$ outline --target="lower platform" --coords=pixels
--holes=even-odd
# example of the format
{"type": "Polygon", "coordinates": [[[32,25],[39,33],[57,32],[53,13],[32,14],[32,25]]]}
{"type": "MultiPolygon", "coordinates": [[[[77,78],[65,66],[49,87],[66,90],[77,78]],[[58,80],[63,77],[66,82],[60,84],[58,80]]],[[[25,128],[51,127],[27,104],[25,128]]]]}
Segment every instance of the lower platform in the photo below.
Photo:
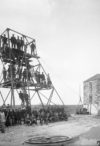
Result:
{"type": "MultiPolygon", "coordinates": [[[[20,80],[16,78],[13,82],[14,83],[10,82],[12,81],[10,80],[0,83],[0,87],[3,88],[11,88],[11,87],[13,83],[13,88],[16,89],[18,89],[24,87],[34,87],[35,91],[36,89],[39,90],[44,89],[48,89],[48,90],[52,88],[52,87],[47,85],[35,83],[31,81],[27,82],[19,81],[20,80]]],[[[34,90],[32,89],[31,89],[29,90],[34,90]]]]}

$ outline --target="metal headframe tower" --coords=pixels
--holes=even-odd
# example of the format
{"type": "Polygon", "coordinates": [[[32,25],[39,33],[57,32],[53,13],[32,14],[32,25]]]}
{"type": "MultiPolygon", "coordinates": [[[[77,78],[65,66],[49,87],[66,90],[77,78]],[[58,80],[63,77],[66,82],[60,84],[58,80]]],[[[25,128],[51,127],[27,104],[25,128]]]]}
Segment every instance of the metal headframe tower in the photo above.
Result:
{"type": "Polygon", "coordinates": [[[49,74],[47,74],[42,65],[39,59],[40,58],[37,53],[36,43],[35,39],[13,30],[9,28],[7,28],[0,36],[0,58],[2,69],[1,68],[0,85],[0,93],[3,103],[3,105],[6,105],[7,99],[10,99],[10,104],[12,108],[15,108],[16,103],[15,102],[16,97],[15,93],[15,91],[17,95],[21,100],[21,105],[27,107],[31,107],[31,101],[36,94],[38,98],[43,108],[44,108],[44,104],[43,99],[44,97],[47,101],[45,105],[50,106],[50,104],[56,104],[52,102],[52,100],[54,93],[55,92],[59,99],[62,105],[64,105],[64,104],[60,96],[55,88],[52,83],[50,78],[49,74]],[[44,90],[49,91],[50,91],[48,97],[44,94],[40,92],[44,90]],[[1,91],[4,89],[8,89],[7,95],[5,98],[4,92],[1,91]]]}

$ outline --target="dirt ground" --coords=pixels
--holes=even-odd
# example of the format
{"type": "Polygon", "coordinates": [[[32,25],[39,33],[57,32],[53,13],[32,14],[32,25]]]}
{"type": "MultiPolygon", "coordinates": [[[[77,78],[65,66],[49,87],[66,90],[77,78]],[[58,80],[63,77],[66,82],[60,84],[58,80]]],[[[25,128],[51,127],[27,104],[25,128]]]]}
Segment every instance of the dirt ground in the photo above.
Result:
{"type": "MultiPolygon", "coordinates": [[[[79,146],[91,145],[96,146],[97,144],[97,140],[100,140],[100,119],[99,117],[86,115],[85,116],[81,115],[76,116],[72,115],[74,116],[70,117],[68,121],[59,122],[53,123],[51,123],[47,125],[42,125],[34,126],[36,125],[30,126],[22,125],[18,126],[14,126],[7,128],[6,127],[6,131],[4,134],[0,133],[0,146],[20,146],[24,145],[26,146],[26,144],[24,144],[24,141],[30,138],[37,136],[50,136],[61,135],[70,137],[74,138],[73,142],[69,144],[68,145],[79,146]]],[[[66,145],[67,146],[67,143],[66,145]]]]}

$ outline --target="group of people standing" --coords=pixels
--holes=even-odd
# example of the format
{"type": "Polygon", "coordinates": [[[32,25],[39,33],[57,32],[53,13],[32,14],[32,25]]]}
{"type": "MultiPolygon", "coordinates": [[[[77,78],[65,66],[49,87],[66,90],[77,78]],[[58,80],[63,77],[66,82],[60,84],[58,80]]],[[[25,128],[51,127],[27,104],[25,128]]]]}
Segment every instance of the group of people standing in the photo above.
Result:
{"type": "MultiPolygon", "coordinates": [[[[4,48],[8,47],[20,50],[27,52],[26,51],[28,45],[29,44],[24,41],[24,37],[20,36],[22,37],[17,36],[17,39],[13,33],[10,39],[7,38],[5,34],[2,36],[1,37],[1,46],[4,48]]],[[[29,47],[30,45],[31,52],[30,50],[31,55],[35,55],[36,50],[35,52],[36,48],[35,40],[34,40],[30,43],[29,47]]]]}
{"type": "Polygon", "coordinates": [[[19,109],[0,109],[0,128],[1,132],[5,133],[5,127],[13,126],[18,125],[26,124],[27,125],[31,125],[35,124],[36,125],[41,124],[39,125],[47,124],[53,122],[68,120],[68,117],[64,110],[64,108],[52,108],[54,107],[50,108],[42,109],[43,108],[36,110],[35,108],[35,110],[19,109]]]}
{"type": "Polygon", "coordinates": [[[17,66],[13,64],[9,64],[6,69],[4,65],[3,70],[3,78],[4,82],[12,80],[11,79],[11,78],[15,80],[17,79],[22,82],[26,83],[28,81],[33,83],[37,83],[38,86],[40,86],[40,85],[44,87],[51,87],[52,84],[49,74],[47,76],[43,73],[45,72],[33,71],[33,72],[29,69],[24,68],[20,69],[16,67],[17,66]]]}
{"type": "Polygon", "coordinates": [[[29,70],[25,68],[22,70],[23,69],[18,70],[18,68],[13,64],[9,64],[7,70],[4,66],[3,69],[3,78],[4,82],[11,80],[11,76],[13,79],[19,79],[21,81],[26,82],[28,80],[29,82],[31,78],[31,74],[30,70],[29,70]]]}
{"type": "Polygon", "coordinates": [[[5,34],[3,36],[1,36],[1,40],[3,41],[1,43],[2,43],[2,47],[5,47],[10,45],[11,46],[11,48],[15,48],[20,50],[20,49],[23,49],[23,46],[24,46],[24,41],[22,37],[21,38],[18,35],[17,38],[14,36],[14,33],[9,40],[8,39],[5,34]],[[10,44],[8,45],[8,44],[10,44]]]}

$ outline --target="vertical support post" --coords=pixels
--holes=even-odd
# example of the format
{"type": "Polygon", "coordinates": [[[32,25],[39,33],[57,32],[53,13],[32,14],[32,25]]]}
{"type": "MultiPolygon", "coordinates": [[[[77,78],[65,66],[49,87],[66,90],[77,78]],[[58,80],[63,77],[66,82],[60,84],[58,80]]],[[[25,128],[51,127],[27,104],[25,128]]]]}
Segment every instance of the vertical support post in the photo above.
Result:
{"type": "Polygon", "coordinates": [[[14,91],[14,84],[13,86],[14,82],[13,84],[13,78],[12,67],[13,65],[11,61],[11,55],[12,51],[11,53],[12,49],[10,47],[10,40],[9,29],[7,29],[8,41],[8,47],[10,51],[9,53],[11,54],[9,54],[10,60],[10,66],[11,80],[11,107],[15,108],[15,104],[14,91]]]}
{"type": "Polygon", "coordinates": [[[11,90],[12,102],[12,107],[15,108],[15,102],[14,93],[14,89],[12,84],[11,90]]]}
{"type": "Polygon", "coordinates": [[[30,107],[31,105],[30,95],[29,86],[29,67],[28,60],[26,60],[26,51],[25,53],[25,58],[26,70],[26,75],[27,77],[26,78],[27,84],[28,96],[30,107]]]}

